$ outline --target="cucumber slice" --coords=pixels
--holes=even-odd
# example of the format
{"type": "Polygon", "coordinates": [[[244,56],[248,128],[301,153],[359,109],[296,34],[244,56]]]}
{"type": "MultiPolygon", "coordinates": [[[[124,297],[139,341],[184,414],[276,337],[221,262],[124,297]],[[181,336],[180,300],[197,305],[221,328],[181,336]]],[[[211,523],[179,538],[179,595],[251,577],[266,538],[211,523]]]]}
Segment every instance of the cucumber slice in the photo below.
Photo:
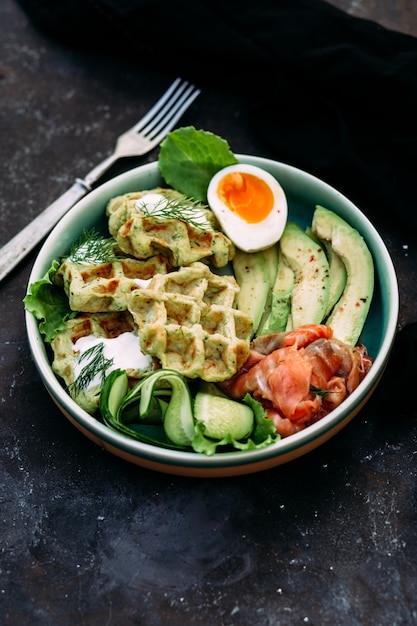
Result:
{"type": "Polygon", "coordinates": [[[221,440],[227,437],[231,437],[236,440],[240,440],[249,436],[254,427],[254,415],[252,409],[248,406],[227,398],[202,392],[197,392],[194,403],[194,416],[195,420],[204,423],[204,434],[212,439],[221,440]]]}

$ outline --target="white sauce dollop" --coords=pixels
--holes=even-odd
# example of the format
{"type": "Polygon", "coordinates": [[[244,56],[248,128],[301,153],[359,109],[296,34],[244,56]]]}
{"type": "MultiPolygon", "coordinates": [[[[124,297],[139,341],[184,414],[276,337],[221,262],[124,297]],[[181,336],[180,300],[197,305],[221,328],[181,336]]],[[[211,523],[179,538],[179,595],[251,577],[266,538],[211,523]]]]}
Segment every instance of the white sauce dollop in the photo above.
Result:
{"type": "MultiPolygon", "coordinates": [[[[74,354],[77,356],[74,368],[74,376],[76,381],[82,370],[89,364],[89,357],[81,359],[82,355],[88,350],[100,344],[103,344],[103,357],[113,361],[112,365],[106,370],[106,375],[116,369],[128,370],[126,369],[141,370],[151,367],[152,359],[149,355],[145,355],[141,352],[139,338],[132,332],[125,332],[114,338],[97,337],[92,335],[82,337],[76,341],[73,347],[74,354]]],[[[100,386],[102,382],[102,372],[98,372],[91,382],[89,388],[100,386]]]]}
{"type": "Polygon", "coordinates": [[[152,213],[159,209],[164,208],[169,204],[169,200],[161,194],[155,193],[148,193],[143,196],[137,200],[135,206],[138,211],[141,211],[144,207],[148,213],[152,213]]]}

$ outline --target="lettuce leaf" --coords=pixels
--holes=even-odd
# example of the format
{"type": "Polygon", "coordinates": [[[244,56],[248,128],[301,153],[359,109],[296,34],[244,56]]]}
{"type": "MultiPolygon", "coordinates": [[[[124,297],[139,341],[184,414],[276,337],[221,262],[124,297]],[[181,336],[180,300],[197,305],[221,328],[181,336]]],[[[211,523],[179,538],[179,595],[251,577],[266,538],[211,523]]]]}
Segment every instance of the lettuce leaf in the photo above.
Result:
{"type": "Polygon", "coordinates": [[[220,169],[237,163],[237,159],[232,152],[226,140],[208,131],[196,130],[192,125],[172,131],[161,143],[158,163],[160,171],[167,184],[197,202],[207,202],[207,191],[210,180],[220,169]]]}
{"type": "Polygon", "coordinates": [[[281,437],[277,432],[273,420],[266,417],[266,413],[262,405],[248,393],[247,393],[243,399],[246,404],[252,408],[255,418],[255,429],[252,438],[256,447],[263,447],[281,439],[281,437]]]}
{"type": "Polygon", "coordinates": [[[51,266],[42,279],[30,284],[28,292],[23,301],[26,310],[33,314],[35,318],[39,321],[39,330],[44,336],[44,340],[49,343],[56,337],[58,331],[65,329],[65,321],[76,316],[77,313],[70,309],[68,300],[64,291],[52,282],[53,277],[61,264],[55,259],[51,266]]]}

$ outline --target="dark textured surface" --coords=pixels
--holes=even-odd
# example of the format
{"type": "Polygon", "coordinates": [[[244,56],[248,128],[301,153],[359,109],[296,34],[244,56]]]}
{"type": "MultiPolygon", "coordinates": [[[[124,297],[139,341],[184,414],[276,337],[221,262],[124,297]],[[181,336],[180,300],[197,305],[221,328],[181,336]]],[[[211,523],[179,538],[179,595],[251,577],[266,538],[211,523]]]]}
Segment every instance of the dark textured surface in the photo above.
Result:
{"type": "MultiPolygon", "coordinates": [[[[116,459],[87,440],[59,413],[42,386],[28,350],[21,303],[35,252],[0,287],[1,345],[0,366],[0,625],[138,625],[155,626],[195,624],[278,626],[290,624],[409,625],[417,620],[417,591],[416,412],[411,402],[399,410],[396,399],[413,391],[393,382],[404,361],[397,359],[370,403],[346,429],[318,450],[291,464],[253,476],[216,480],[188,479],[153,473],[116,459]]],[[[160,75],[59,47],[38,34],[13,0],[3,0],[0,7],[0,151],[2,168],[0,194],[0,245],[111,150],[115,137],[143,114],[173,78],[160,75]]],[[[259,154],[262,150],[245,124],[245,103],[207,89],[182,120],[227,137],[234,151],[259,154]]],[[[385,231],[384,237],[398,271],[401,295],[401,327],[417,320],[415,293],[417,262],[414,234],[406,239],[385,231]]],[[[383,18],[389,26],[389,8],[383,18]]]]}

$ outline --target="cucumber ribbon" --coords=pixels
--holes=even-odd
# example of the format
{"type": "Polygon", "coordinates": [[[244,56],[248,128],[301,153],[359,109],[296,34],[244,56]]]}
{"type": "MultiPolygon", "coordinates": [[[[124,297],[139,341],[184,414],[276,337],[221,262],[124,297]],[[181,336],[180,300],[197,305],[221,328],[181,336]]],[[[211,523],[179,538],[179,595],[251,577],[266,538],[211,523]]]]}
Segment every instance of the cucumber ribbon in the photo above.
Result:
{"type": "Polygon", "coordinates": [[[194,424],[191,397],[188,386],[182,375],[175,371],[166,369],[153,372],[139,382],[130,390],[126,371],[118,369],[113,371],[105,380],[100,396],[100,410],[106,425],[140,441],[170,447],[178,447],[182,448],[191,446],[192,439],[194,434],[194,424]]]}

